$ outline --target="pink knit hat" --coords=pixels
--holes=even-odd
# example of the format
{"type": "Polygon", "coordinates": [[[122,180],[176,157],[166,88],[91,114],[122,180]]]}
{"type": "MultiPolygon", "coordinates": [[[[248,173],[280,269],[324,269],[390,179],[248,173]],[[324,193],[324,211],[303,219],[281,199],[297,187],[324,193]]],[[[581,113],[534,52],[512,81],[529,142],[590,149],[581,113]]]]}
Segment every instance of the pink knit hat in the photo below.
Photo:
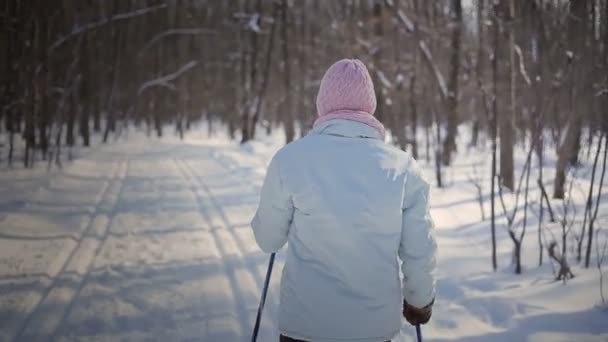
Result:
{"type": "Polygon", "coordinates": [[[373,117],[377,106],[374,86],[371,77],[366,67],[360,60],[354,59],[343,59],[332,65],[326,72],[322,80],[316,102],[318,115],[320,117],[315,121],[314,126],[333,119],[342,119],[360,122],[375,128],[383,137],[385,133],[383,125],[379,121],[373,117]]]}

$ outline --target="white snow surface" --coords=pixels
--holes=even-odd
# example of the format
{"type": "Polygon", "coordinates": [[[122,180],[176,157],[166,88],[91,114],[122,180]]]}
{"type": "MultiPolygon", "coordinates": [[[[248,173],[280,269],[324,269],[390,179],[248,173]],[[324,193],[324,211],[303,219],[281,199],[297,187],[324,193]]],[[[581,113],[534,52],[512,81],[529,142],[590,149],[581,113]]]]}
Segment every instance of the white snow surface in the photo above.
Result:
{"type": "MultiPolygon", "coordinates": [[[[250,341],[269,256],[257,248],[249,224],[257,205],[258,194],[268,161],[283,142],[276,135],[241,146],[223,137],[188,137],[185,142],[170,138],[148,140],[140,134],[130,134],[128,139],[90,149],[62,169],[49,172],[43,169],[0,169],[0,341],[250,341]]],[[[555,282],[548,260],[538,268],[537,217],[529,213],[529,226],[524,245],[524,275],[514,275],[511,263],[512,246],[500,214],[497,228],[499,272],[491,272],[489,220],[482,222],[475,189],[468,180],[474,165],[486,174],[488,154],[470,154],[463,148],[453,167],[445,171],[448,187],[433,190],[432,208],[439,248],[438,295],[432,322],[423,327],[424,341],[608,341],[608,310],[601,304],[597,268],[585,269],[572,262],[576,277],[565,284],[555,282]]],[[[277,256],[258,341],[278,341],[277,320],[280,274],[283,264],[283,252],[277,256]]],[[[602,200],[597,227],[608,226],[608,200],[602,200]]],[[[404,322],[399,341],[414,341],[414,329],[404,322]]],[[[579,186],[586,191],[590,172],[581,170],[579,186]]],[[[434,170],[422,161],[430,180],[434,170]]],[[[523,157],[518,156],[516,164],[521,166],[523,157]]],[[[530,196],[537,202],[537,189],[530,196]]]]}

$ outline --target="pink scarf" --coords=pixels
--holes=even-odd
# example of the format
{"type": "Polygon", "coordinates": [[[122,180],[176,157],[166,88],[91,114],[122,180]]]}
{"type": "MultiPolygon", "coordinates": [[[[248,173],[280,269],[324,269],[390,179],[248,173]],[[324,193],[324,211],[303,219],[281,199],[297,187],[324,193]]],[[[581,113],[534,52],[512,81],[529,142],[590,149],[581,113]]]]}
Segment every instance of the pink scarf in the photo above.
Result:
{"type": "Polygon", "coordinates": [[[313,127],[317,127],[322,124],[328,121],[333,120],[340,119],[353,121],[357,122],[362,123],[375,129],[380,135],[381,140],[384,140],[386,134],[384,125],[378,120],[373,116],[368,113],[362,111],[348,110],[337,110],[318,117],[314,122],[313,127]]]}

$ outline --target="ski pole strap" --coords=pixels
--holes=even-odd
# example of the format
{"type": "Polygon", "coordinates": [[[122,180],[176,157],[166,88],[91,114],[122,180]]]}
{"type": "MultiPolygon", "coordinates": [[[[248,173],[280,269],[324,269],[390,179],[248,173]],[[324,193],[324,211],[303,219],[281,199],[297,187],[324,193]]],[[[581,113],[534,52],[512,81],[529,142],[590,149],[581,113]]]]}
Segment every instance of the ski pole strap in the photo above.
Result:
{"type": "Polygon", "coordinates": [[[274,261],[275,257],[275,253],[272,253],[270,256],[263,289],[260,303],[257,314],[251,341],[256,342],[260,324],[262,313],[265,303],[272,271],[274,261]]]}
{"type": "Polygon", "coordinates": [[[422,338],[421,327],[418,323],[416,326],[417,341],[420,342],[422,342],[422,338]]]}

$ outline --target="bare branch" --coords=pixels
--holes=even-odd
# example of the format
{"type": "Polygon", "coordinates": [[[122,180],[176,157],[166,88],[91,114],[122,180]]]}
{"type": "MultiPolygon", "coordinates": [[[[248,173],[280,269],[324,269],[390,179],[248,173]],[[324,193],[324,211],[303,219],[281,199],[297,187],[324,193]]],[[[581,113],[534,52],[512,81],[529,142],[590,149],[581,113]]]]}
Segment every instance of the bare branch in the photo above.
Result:
{"type": "Polygon", "coordinates": [[[480,208],[482,219],[482,221],[484,221],[486,216],[485,213],[483,199],[483,188],[481,184],[482,180],[478,173],[476,164],[474,164],[473,167],[473,174],[475,178],[474,179],[471,175],[467,175],[468,181],[476,188],[477,192],[477,197],[480,208]]]}
{"type": "Polygon", "coordinates": [[[516,44],[514,47],[516,53],[519,59],[519,69],[520,73],[528,86],[530,86],[532,83],[529,76],[528,75],[525,66],[523,55],[520,47],[516,44]]]}
{"type": "Polygon", "coordinates": [[[537,184],[539,187],[541,191],[541,195],[545,198],[545,201],[547,204],[550,216],[550,222],[554,223],[555,221],[555,216],[547,193],[543,183],[542,183],[540,179],[537,179],[537,184]]]}
{"type": "Polygon", "coordinates": [[[144,15],[162,8],[166,8],[168,4],[162,4],[156,6],[148,7],[129,12],[116,14],[111,16],[107,18],[102,19],[96,22],[89,23],[82,26],[75,25],[71,32],[55,41],[48,49],[49,53],[50,52],[67,42],[68,40],[77,36],[89,30],[101,27],[112,22],[128,19],[144,15]]]}
{"type": "Polygon", "coordinates": [[[507,209],[504,201],[504,197],[502,187],[499,181],[499,187],[498,185],[499,191],[499,197],[502,208],[505,216],[508,222],[509,227],[508,227],[510,231],[512,221],[511,217],[507,214],[509,213],[507,209]]]}
{"type": "MultiPolygon", "coordinates": [[[[528,167],[531,161],[531,156],[537,141],[540,134],[536,134],[538,135],[533,139],[527,155],[523,170],[522,170],[515,195],[515,203],[510,216],[508,215],[508,211],[504,203],[504,198],[502,190],[502,186],[499,186],[499,193],[501,204],[503,208],[505,215],[510,227],[513,222],[518,211],[519,200],[524,177],[528,171],[528,167]]],[[[508,228],[511,229],[511,227],[508,228]]]]}
{"type": "Polygon", "coordinates": [[[385,0],[386,5],[390,8],[394,9],[395,10],[397,19],[402,23],[406,30],[410,33],[414,33],[415,31],[415,26],[413,23],[402,10],[396,8],[392,0],[385,0]]]}
{"type": "Polygon", "coordinates": [[[445,100],[448,98],[449,94],[445,80],[440,70],[434,61],[431,53],[426,43],[422,39],[418,43],[420,49],[422,53],[425,58],[424,59],[427,63],[430,69],[432,70],[441,93],[442,99],[445,100]]]}
{"type": "MultiPolygon", "coordinates": [[[[447,101],[449,94],[445,79],[435,62],[428,46],[424,40],[418,37],[416,37],[419,48],[427,65],[433,73],[443,101],[447,101]]],[[[392,0],[385,0],[385,4],[394,11],[398,20],[405,28],[408,33],[415,33],[416,27],[403,11],[396,6],[392,0]]]]}
{"type": "Polygon", "coordinates": [[[166,37],[176,35],[188,35],[211,34],[215,34],[218,32],[210,29],[200,28],[186,28],[184,29],[170,29],[160,33],[153,37],[142,49],[140,56],[146,50],[148,49],[156,43],[166,37]]]}
{"type": "Polygon", "coordinates": [[[175,86],[171,82],[178,78],[181,75],[194,67],[198,64],[196,61],[190,61],[175,72],[146,82],[141,85],[138,90],[138,96],[140,95],[147,89],[154,86],[158,86],[167,88],[171,90],[176,90],[175,86]]]}

